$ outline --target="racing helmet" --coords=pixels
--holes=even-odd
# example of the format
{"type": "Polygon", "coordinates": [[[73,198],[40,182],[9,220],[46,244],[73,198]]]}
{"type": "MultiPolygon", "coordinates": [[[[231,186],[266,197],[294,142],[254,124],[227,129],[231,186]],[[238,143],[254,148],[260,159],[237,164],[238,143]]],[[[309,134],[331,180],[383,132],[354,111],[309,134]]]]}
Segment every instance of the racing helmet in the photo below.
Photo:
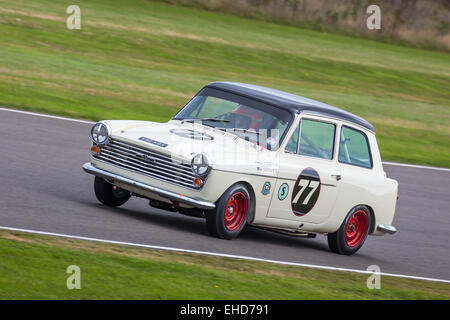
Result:
{"type": "Polygon", "coordinates": [[[259,126],[263,119],[261,112],[252,108],[244,106],[245,105],[239,105],[236,109],[231,112],[231,114],[241,116],[247,123],[246,127],[248,127],[248,129],[252,129],[254,130],[258,129],[259,126]]]}

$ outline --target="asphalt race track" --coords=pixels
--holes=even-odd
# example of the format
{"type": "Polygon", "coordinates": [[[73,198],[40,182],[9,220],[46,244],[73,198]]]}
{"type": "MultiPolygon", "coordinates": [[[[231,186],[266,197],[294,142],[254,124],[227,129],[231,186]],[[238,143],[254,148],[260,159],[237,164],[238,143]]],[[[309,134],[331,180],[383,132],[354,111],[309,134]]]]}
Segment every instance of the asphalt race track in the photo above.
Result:
{"type": "Polygon", "coordinates": [[[116,209],[103,206],[96,200],[93,190],[93,177],[83,172],[80,166],[89,160],[90,139],[89,134],[91,124],[43,117],[0,110],[0,226],[35,230],[119,241],[254,257],[266,259],[365,270],[371,265],[379,265],[382,272],[450,280],[450,239],[449,235],[450,217],[450,171],[384,165],[388,176],[398,180],[400,197],[394,224],[399,230],[397,234],[380,237],[369,237],[362,249],[352,257],[342,256],[329,252],[325,236],[319,236],[315,239],[294,238],[254,228],[246,228],[239,238],[232,241],[222,240],[210,237],[207,233],[204,220],[158,210],[150,207],[145,199],[134,198],[122,207],[116,209]]]}

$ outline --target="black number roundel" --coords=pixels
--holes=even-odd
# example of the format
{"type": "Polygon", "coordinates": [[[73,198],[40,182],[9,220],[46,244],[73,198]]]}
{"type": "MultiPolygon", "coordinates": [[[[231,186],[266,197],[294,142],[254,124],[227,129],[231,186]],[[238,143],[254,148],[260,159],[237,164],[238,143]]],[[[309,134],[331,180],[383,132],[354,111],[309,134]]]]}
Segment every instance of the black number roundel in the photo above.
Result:
{"type": "Polygon", "coordinates": [[[321,183],[320,178],[318,173],[314,168],[308,167],[303,170],[300,174],[294,186],[291,203],[293,212],[295,215],[302,216],[310,212],[316,203],[319,196],[321,187],[321,183]]]}

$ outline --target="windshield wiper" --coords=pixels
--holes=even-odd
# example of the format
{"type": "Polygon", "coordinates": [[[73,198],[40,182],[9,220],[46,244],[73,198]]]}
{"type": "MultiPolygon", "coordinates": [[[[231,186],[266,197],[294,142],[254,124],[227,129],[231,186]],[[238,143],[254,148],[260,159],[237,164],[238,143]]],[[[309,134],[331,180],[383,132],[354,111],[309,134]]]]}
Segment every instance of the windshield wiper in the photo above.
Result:
{"type": "Polygon", "coordinates": [[[232,131],[240,131],[245,133],[249,133],[253,134],[260,135],[260,133],[256,131],[247,129],[239,128],[231,128],[232,131]]]}
{"type": "Polygon", "coordinates": [[[226,123],[230,122],[229,120],[213,118],[197,118],[193,119],[182,119],[181,121],[182,123],[186,122],[190,122],[194,123],[198,121],[199,122],[207,121],[214,122],[219,122],[226,123]]]}

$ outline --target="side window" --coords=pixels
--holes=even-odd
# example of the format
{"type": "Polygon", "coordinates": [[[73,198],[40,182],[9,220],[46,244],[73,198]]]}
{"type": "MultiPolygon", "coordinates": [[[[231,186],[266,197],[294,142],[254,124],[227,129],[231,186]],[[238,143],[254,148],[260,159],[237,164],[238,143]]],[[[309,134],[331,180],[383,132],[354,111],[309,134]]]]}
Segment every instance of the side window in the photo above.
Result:
{"type": "Polygon", "coordinates": [[[341,130],[341,135],[339,152],[339,156],[338,158],[339,162],[368,168],[372,168],[372,161],[369,147],[368,140],[365,134],[360,131],[343,126],[341,130]]]}
{"type": "Polygon", "coordinates": [[[286,152],[296,154],[298,150],[298,139],[300,127],[300,124],[299,124],[291,136],[286,146],[285,151],[286,152]]]}
{"type": "Polygon", "coordinates": [[[335,133],[335,126],[334,124],[313,120],[303,119],[301,120],[300,137],[299,154],[314,157],[331,160],[333,157],[335,133]]]}

